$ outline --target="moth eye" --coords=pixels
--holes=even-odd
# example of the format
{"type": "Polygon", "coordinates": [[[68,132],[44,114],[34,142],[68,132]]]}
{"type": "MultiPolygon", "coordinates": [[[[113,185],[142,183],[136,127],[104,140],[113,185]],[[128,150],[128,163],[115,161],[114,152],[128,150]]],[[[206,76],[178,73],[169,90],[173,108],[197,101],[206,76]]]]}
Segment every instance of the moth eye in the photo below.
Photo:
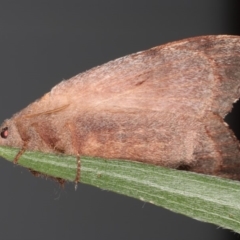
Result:
{"type": "Polygon", "coordinates": [[[6,127],[2,129],[1,133],[1,137],[6,139],[8,136],[8,127],[6,127]]]}

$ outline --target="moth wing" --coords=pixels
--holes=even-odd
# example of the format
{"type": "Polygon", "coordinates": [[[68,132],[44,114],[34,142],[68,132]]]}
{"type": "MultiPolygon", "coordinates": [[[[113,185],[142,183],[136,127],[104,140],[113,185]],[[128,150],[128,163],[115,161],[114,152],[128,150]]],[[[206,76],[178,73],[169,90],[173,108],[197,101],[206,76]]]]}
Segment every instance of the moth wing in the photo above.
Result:
{"type": "Polygon", "coordinates": [[[206,36],[204,37],[192,38],[176,42],[153,48],[149,50],[130,55],[113,61],[85,72],[59,84],[52,90],[62,95],[68,94],[69,101],[76,104],[79,111],[86,111],[86,109],[92,109],[92,111],[147,111],[172,112],[179,114],[186,110],[197,117],[204,116],[205,112],[210,110],[220,114],[223,117],[231,110],[232,102],[239,97],[240,77],[240,37],[234,36],[206,36]]]}

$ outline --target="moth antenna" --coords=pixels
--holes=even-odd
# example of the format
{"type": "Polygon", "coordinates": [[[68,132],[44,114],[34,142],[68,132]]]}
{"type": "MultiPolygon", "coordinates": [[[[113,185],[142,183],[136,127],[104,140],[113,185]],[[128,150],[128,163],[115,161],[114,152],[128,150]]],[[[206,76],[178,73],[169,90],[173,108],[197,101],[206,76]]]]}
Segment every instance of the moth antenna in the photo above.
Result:
{"type": "Polygon", "coordinates": [[[46,111],[33,114],[26,115],[25,117],[28,118],[36,117],[37,116],[50,114],[58,112],[63,110],[69,106],[71,104],[67,104],[65,105],[64,105],[60,107],[46,111]]]}

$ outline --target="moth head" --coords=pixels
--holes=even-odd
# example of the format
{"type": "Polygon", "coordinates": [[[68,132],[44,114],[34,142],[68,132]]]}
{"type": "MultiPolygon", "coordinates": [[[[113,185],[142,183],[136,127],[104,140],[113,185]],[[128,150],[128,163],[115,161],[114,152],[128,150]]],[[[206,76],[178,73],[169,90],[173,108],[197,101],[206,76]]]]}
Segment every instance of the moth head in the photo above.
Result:
{"type": "Polygon", "coordinates": [[[3,137],[4,139],[8,137],[8,127],[4,127],[4,129],[3,127],[0,134],[2,139],[3,137]]]}
{"type": "Polygon", "coordinates": [[[20,135],[18,131],[15,123],[13,120],[9,119],[10,120],[5,120],[3,124],[0,127],[0,145],[3,146],[17,147],[21,147],[22,145],[22,141],[20,135]]]}

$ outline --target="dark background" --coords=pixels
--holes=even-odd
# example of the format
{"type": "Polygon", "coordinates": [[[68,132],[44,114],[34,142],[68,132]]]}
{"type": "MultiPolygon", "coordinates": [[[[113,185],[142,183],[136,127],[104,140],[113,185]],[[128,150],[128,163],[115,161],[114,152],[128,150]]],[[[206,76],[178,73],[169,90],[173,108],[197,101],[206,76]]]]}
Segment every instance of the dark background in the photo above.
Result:
{"type": "MultiPolygon", "coordinates": [[[[240,7],[239,0],[200,0],[157,0],[123,0],[119,1],[109,0],[101,1],[97,0],[71,1],[20,1],[0,1],[0,74],[1,88],[0,107],[1,111],[0,120],[7,118],[47,92],[55,85],[63,79],[67,79],[78,73],[119,57],[168,42],[198,35],[217,34],[240,34],[240,7]]],[[[202,239],[240,239],[239,235],[210,224],[200,222],[155,206],[130,198],[81,184],[75,193],[73,184],[69,182],[63,190],[52,181],[34,177],[27,170],[0,159],[0,239],[102,239],[106,240],[111,239],[169,239],[173,240],[202,239]]]]}

